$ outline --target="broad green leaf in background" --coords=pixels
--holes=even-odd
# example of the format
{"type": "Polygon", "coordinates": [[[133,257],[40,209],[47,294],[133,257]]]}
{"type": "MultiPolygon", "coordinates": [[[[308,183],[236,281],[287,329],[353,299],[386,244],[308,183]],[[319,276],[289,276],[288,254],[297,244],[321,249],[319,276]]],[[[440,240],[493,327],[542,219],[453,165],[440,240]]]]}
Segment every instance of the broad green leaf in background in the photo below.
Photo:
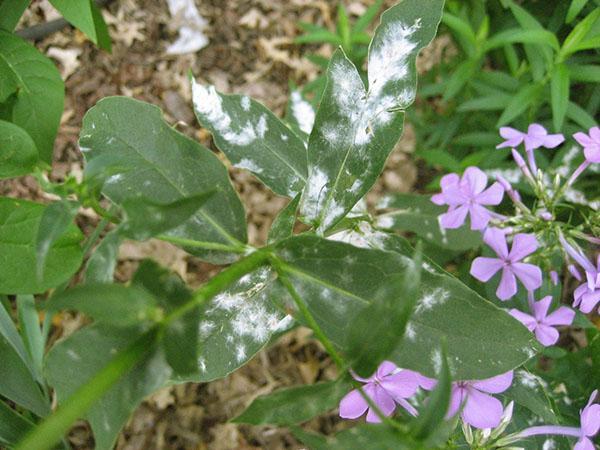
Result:
{"type": "Polygon", "coordinates": [[[40,293],[65,281],[79,269],[81,263],[82,255],[80,244],[83,237],[79,229],[72,224],[52,243],[46,257],[44,274],[41,280],[37,279],[35,268],[37,263],[37,257],[36,245],[40,223],[47,207],[43,205],[23,200],[17,200],[6,198],[0,198],[0,293],[7,294],[29,294],[40,293]]]}
{"type": "Polygon", "coordinates": [[[75,2],[71,0],[50,0],[50,2],[61,14],[66,20],[79,29],[96,44],[105,50],[111,52],[111,43],[107,26],[103,19],[100,11],[94,0],[82,0],[75,2]]]}
{"type": "Polygon", "coordinates": [[[276,242],[292,236],[294,227],[296,220],[296,214],[300,199],[300,194],[299,194],[287,204],[285,208],[281,210],[273,222],[269,231],[268,239],[269,243],[276,242]]]}
{"type": "MultiPolygon", "coordinates": [[[[59,405],[109,363],[119,351],[124,350],[142,334],[142,330],[135,328],[114,328],[98,323],[82,329],[56,344],[48,354],[45,367],[48,383],[56,390],[59,405]]],[[[109,450],[113,448],[118,434],[127,421],[130,415],[146,396],[166,385],[171,370],[163,354],[160,349],[139,364],[127,374],[103,396],[101,400],[94,404],[86,416],[93,430],[96,450],[109,450]]]]}
{"type": "Polygon", "coordinates": [[[85,273],[85,279],[86,283],[111,283],[113,280],[113,276],[117,261],[119,248],[121,240],[118,230],[113,230],[107,234],[94,250],[87,262],[85,273]]]}
{"type": "MultiPolygon", "coordinates": [[[[513,369],[534,355],[538,345],[527,329],[505,312],[484,299],[457,279],[434,267],[432,263],[425,261],[422,273],[422,280],[414,313],[407,326],[404,339],[389,359],[402,367],[416,370],[428,376],[436,376],[440,362],[439,344],[442,338],[447,340],[449,362],[454,379],[484,379],[513,369]]],[[[373,299],[374,293],[396,276],[405,274],[412,263],[411,256],[415,251],[400,237],[374,231],[370,233],[364,232],[362,240],[353,242],[365,246],[375,246],[386,249],[361,248],[308,235],[293,237],[282,242],[277,248],[285,274],[307,306],[324,333],[343,351],[347,351],[346,344],[352,319],[364,312],[373,299]]],[[[407,301],[399,291],[397,301],[407,301]]]]}
{"type": "Polygon", "coordinates": [[[261,349],[267,344],[272,335],[287,328],[293,320],[278,308],[271,299],[285,297],[273,271],[268,268],[261,268],[244,276],[225,291],[219,294],[203,306],[200,315],[199,335],[200,355],[198,362],[198,372],[190,377],[185,377],[185,381],[205,382],[226,376],[247,362],[261,349]]]}
{"type": "Polygon", "coordinates": [[[9,445],[13,445],[20,441],[34,425],[31,421],[27,419],[5,404],[4,402],[0,401],[0,444],[9,445]]]}
{"type": "Polygon", "coordinates": [[[36,249],[36,272],[38,280],[42,280],[44,273],[46,260],[53,244],[63,236],[68,229],[73,226],[73,220],[80,204],[67,200],[50,203],[44,210],[39,223],[35,245],[36,249]]]}
{"type": "Polygon", "coordinates": [[[31,0],[0,0],[0,29],[12,32],[19,21],[20,18],[30,3],[31,0]]]}
{"type": "Polygon", "coordinates": [[[35,143],[26,131],[22,128],[10,122],[0,120],[0,178],[9,178],[24,175],[32,172],[38,160],[38,152],[35,143]]]}
{"type": "Polygon", "coordinates": [[[192,88],[194,107],[199,122],[211,132],[218,148],[226,154],[234,166],[249,170],[276,194],[293,197],[302,190],[306,181],[306,149],[301,139],[277,117],[262,104],[246,96],[236,95],[225,95],[217,92],[213,86],[203,86],[192,80],[192,88]]]}
{"type": "Polygon", "coordinates": [[[47,163],[51,163],[53,152],[53,146],[63,109],[64,101],[64,84],[57,69],[52,62],[35,48],[22,39],[10,33],[0,30],[0,79],[8,78],[14,81],[18,87],[10,112],[5,116],[1,118],[12,122],[26,131],[34,141],[38,150],[40,159],[47,163]]]}
{"type": "Polygon", "coordinates": [[[281,389],[272,393],[256,398],[243,413],[236,417],[232,422],[256,425],[274,425],[285,426],[304,422],[337,407],[340,399],[352,389],[352,384],[346,380],[338,380],[281,389]]]}
{"type": "Polygon", "coordinates": [[[569,102],[569,89],[570,85],[569,74],[569,70],[566,65],[563,63],[555,66],[551,81],[551,101],[553,120],[553,124],[555,132],[560,132],[562,129],[569,102]]]}
{"type": "Polygon", "coordinates": [[[464,251],[476,248],[482,245],[481,233],[470,230],[466,226],[458,229],[445,229],[439,226],[438,216],[447,211],[446,207],[440,206],[431,202],[431,196],[427,195],[397,193],[388,195],[381,200],[377,206],[378,208],[392,211],[378,216],[376,220],[378,227],[385,229],[413,232],[421,238],[440,247],[458,251],[464,251]]]}
{"type": "Polygon", "coordinates": [[[308,180],[301,200],[301,213],[306,220],[317,227],[318,232],[322,233],[333,226],[349,212],[359,199],[363,197],[373,184],[383,168],[386,159],[402,133],[403,110],[413,102],[416,88],[415,58],[418,53],[434,36],[440,19],[443,0],[406,0],[384,13],[370,46],[368,64],[368,92],[355,66],[340,49],[335,52],[330,62],[327,73],[328,82],[319,107],[308,147],[308,180]]]}
{"type": "Polygon", "coordinates": [[[231,184],[225,168],[213,153],[170,127],[163,119],[159,107],[124,97],[109,97],[100,101],[85,114],[79,143],[86,160],[85,179],[103,182],[102,192],[118,205],[141,198],[149,198],[158,203],[166,204],[203,194],[211,189],[214,193],[193,216],[165,234],[174,243],[183,246],[187,251],[215,263],[227,263],[237,259],[236,252],[243,252],[247,239],[244,209],[231,184]]]}
{"type": "Polygon", "coordinates": [[[53,296],[48,302],[44,303],[45,308],[52,311],[69,310],[80,311],[96,321],[116,327],[128,327],[162,318],[155,299],[150,293],[142,289],[118,284],[84,284],[62,292],[53,296]]]}

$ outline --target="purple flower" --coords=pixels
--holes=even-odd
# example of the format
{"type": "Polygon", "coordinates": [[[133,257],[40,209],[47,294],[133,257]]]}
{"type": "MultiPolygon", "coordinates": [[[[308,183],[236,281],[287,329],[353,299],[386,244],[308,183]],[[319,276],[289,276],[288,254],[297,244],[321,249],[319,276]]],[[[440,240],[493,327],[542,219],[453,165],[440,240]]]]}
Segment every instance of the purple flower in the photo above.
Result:
{"type": "Polygon", "coordinates": [[[564,142],[564,136],[561,134],[548,134],[547,130],[542,125],[534,123],[528,126],[527,134],[510,127],[500,127],[500,135],[506,140],[495,148],[500,148],[509,147],[513,148],[517,147],[524,142],[526,151],[530,151],[541,147],[550,148],[554,148],[564,142]]]}
{"type": "MultiPolygon", "coordinates": [[[[404,369],[399,369],[393,362],[385,361],[380,365],[375,374],[368,378],[362,378],[352,374],[355,379],[364,383],[363,391],[377,406],[385,416],[389,416],[395,411],[397,403],[408,411],[411,415],[416,416],[418,411],[405,399],[414,395],[422,382],[428,379],[415,372],[404,369]]],[[[350,392],[340,401],[339,408],[340,417],[347,419],[355,419],[361,416],[367,411],[366,422],[377,423],[381,421],[377,414],[368,404],[359,390],[355,389],[350,392]]]]}
{"type": "Polygon", "coordinates": [[[496,294],[500,300],[507,300],[517,293],[517,278],[521,281],[528,291],[533,291],[541,286],[542,280],[542,273],[540,268],[532,264],[519,262],[538,249],[538,242],[533,234],[518,234],[514,236],[512,247],[509,253],[505,234],[498,228],[489,228],[484,232],[483,241],[496,252],[499,258],[479,257],[473,261],[470,272],[474,277],[483,282],[489,281],[498,271],[502,270],[502,276],[496,294]]]}
{"type": "Polygon", "coordinates": [[[586,406],[580,412],[580,427],[551,426],[537,426],[525,429],[516,435],[517,438],[521,438],[539,435],[560,435],[577,437],[579,438],[573,450],[596,450],[592,438],[597,434],[600,429],[600,405],[594,404],[598,391],[595,389],[592,393],[586,406]]]}
{"type": "Polygon", "coordinates": [[[569,308],[562,306],[555,311],[548,315],[548,311],[552,300],[552,296],[547,296],[537,302],[533,303],[533,316],[522,312],[516,309],[511,309],[509,313],[527,327],[530,331],[535,332],[536,338],[542,345],[547,346],[553,345],[558,341],[559,333],[554,327],[561,325],[571,325],[575,316],[575,312],[569,308]]]}
{"type": "Polygon", "coordinates": [[[486,174],[477,167],[468,167],[460,180],[457,174],[450,174],[443,177],[441,181],[442,192],[433,196],[431,201],[440,205],[445,204],[449,205],[448,211],[440,216],[440,225],[444,228],[458,228],[464,224],[467,214],[471,215],[471,229],[480,230],[486,227],[493,214],[482,205],[498,205],[502,200],[504,190],[501,184],[496,182],[486,189],[488,179],[486,174]]]}
{"type": "MultiPolygon", "coordinates": [[[[598,256],[596,266],[579,250],[574,248],[561,234],[559,240],[565,250],[585,271],[586,281],[574,290],[574,301],[573,306],[578,308],[586,314],[591,312],[600,301],[600,255],[598,256]]],[[[581,280],[581,277],[574,275],[578,272],[574,269],[569,271],[578,279],[581,280]]]]}
{"type": "Polygon", "coordinates": [[[587,161],[591,163],[600,163],[600,127],[596,127],[589,129],[589,136],[582,132],[575,133],[573,136],[578,143],[583,146],[584,150],[584,154],[587,161]]]}
{"type": "Polygon", "coordinates": [[[513,372],[512,371],[488,379],[477,381],[462,381],[453,383],[449,410],[446,417],[449,418],[454,416],[459,411],[460,407],[464,404],[461,414],[462,421],[476,428],[496,428],[500,423],[504,412],[502,404],[499,400],[488,394],[497,394],[505,391],[511,386],[513,379],[513,372]]]}

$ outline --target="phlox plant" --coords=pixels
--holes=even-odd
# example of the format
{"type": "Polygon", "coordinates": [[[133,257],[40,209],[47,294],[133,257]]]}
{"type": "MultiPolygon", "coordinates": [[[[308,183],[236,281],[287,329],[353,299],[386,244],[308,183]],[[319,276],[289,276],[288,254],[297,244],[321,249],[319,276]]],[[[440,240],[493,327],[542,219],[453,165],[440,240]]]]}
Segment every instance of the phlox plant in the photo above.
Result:
{"type": "MultiPolygon", "coordinates": [[[[198,120],[233,166],[248,170],[275,193],[290,200],[271,226],[267,245],[258,249],[248,244],[244,208],[229,179],[225,165],[213,152],[174,129],[155,106],[123,96],[101,99],[84,117],[78,145],[86,162],[82,181],[70,176],[62,183],[49,182],[44,165],[34,167],[39,185],[57,199],[48,204],[0,197],[0,358],[0,443],[22,450],[48,449],[58,445],[77,418],[89,421],[97,450],[113,448],[119,432],[141,400],[159,389],[185,382],[208,382],[231,374],[274,340],[298,326],[308,327],[337,367],[336,379],[284,389],[256,398],[234,421],[245,424],[287,426],[298,440],[313,449],[391,448],[404,449],[469,447],[481,449],[562,445],[591,450],[600,422],[595,387],[571,382],[562,372],[546,374],[540,369],[541,358],[553,357],[558,369],[571,361],[561,357],[557,327],[576,325],[586,330],[590,347],[572,353],[577,374],[599,373],[597,330],[584,314],[597,309],[600,267],[590,259],[598,239],[593,211],[583,210],[583,218],[571,218],[567,196],[596,164],[598,129],[576,135],[585,159],[569,177],[536,170],[534,153],[559,141],[536,126],[526,132],[502,128],[528,189],[526,196],[501,177],[488,187],[488,175],[475,167],[444,177],[437,196],[396,195],[384,198],[373,214],[364,207],[363,197],[374,184],[402,132],[404,113],[416,96],[416,55],[433,39],[442,16],[443,0],[405,0],[383,13],[368,50],[366,81],[340,48],[329,61],[325,90],[315,112],[308,103],[298,103],[285,121],[246,95],[227,95],[190,77],[194,110],[198,120]],[[150,259],[141,262],[129,283],[113,281],[118,249],[123,239],[162,239],[224,269],[194,291],[180,278],[150,259]],[[309,432],[297,425],[337,408],[342,418],[359,420],[333,437],[309,432]],[[86,326],[52,344],[47,341],[53,315],[59,311],[77,311],[90,319],[86,326]],[[472,257],[484,242],[491,248],[472,260],[471,279],[442,269],[465,251],[472,257]],[[73,221],[82,207],[92,208],[101,220],[86,239],[73,221]],[[569,275],[577,280],[573,308],[557,305],[562,298],[551,292],[569,275]],[[415,244],[393,231],[409,231],[419,238],[415,244]],[[530,155],[529,166],[517,148],[523,142],[530,155]],[[293,233],[299,220],[305,231],[293,233]]],[[[18,166],[18,148],[6,158],[18,166]]],[[[20,89],[3,108],[10,109],[20,89]]]]}

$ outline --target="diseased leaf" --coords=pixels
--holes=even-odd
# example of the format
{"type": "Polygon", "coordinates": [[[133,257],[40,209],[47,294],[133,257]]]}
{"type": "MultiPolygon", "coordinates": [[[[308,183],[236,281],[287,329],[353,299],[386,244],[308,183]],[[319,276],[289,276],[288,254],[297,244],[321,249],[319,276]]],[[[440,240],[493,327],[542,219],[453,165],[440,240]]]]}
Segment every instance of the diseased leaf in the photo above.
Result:
{"type": "Polygon", "coordinates": [[[481,234],[464,227],[457,229],[445,229],[439,226],[438,216],[447,211],[446,207],[436,205],[431,200],[431,196],[425,195],[397,193],[389,195],[383,198],[378,205],[379,208],[392,210],[377,217],[376,222],[379,228],[403,231],[408,231],[414,233],[423,239],[440,247],[458,251],[463,251],[478,248],[482,243],[481,234]]]}
{"type": "MultiPolygon", "coordinates": [[[[35,143],[25,130],[18,126],[12,123],[0,120],[0,178],[7,178],[20,176],[32,172],[38,160],[38,152],[35,143]]],[[[0,93],[2,88],[0,85],[0,93]]]]}
{"type": "Polygon", "coordinates": [[[36,245],[39,226],[47,206],[27,201],[4,198],[0,198],[0,253],[2,260],[0,267],[0,294],[33,294],[43,292],[62,283],[78,270],[81,263],[82,252],[79,244],[83,237],[79,229],[72,224],[53,242],[47,254],[43,278],[38,281],[35,270],[37,258],[36,245]]]}
{"type": "Polygon", "coordinates": [[[370,45],[368,65],[368,91],[364,85],[355,66],[340,49],[335,52],[330,62],[327,73],[328,82],[319,107],[308,147],[308,179],[301,201],[301,212],[306,220],[316,226],[319,233],[325,232],[345,216],[373,184],[383,168],[385,160],[402,133],[403,111],[414,100],[416,84],[415,58],[417,54],[434,36],[440,19],[443,0],[406,0],[382,14],[382,20],[370,45]]]}
{"type": "MultiPolygon", "coordinates": [[[[534,355],[538,345],[528,330],[506,313],[481,297],[457,279],[436,268],[430,261],[424,261],[421,286],[414,314],[408,324],[402,343],[389,358],[400,367],[416,370],[428,376],[435,376],[440,362],[439,343],[444,337],[448,344],[448,359],[454,379],[484,379],[513,369],[534,355]]],[[[297,236],[282,242],[277,248],[279,257],[283,260],[285,273],[323,331],[343,352],[347,351],[346,342],[353,318],[364,312],[373,299],[374,292],[395,277],[406,273],[412,262],[409,256],[414,252],[402,238],[375,231],[365,232],[359,238],[355,237],[350,241],[367,248],[360,248],[340,242],[335,242],[312,236],[297,236]]]]}
{"type": "MultiPolygon", "coordinates": [[[[32,46],[22,39],[10,33],[0,30],[0,79],[7,78],[18,87],[10,113],[10,121],[25,130],[31,137],[35,143],[41,160],[49,164],[52,160],[53,146],[63,109],[64,97],[64,84],[57,69],[51,61],[32,46]]],[[[0,85],[0,97],[7,93],[2,81],[0,85]]]]}
{"type": "Polygon", "coordinates": [[[68,0],[50,0],[50,2],[62,15],[66,20],[79,29],[95,43],[107,51],[111,52],[111,45],[107,27],[96,5],[94,0],[82,0],[75,2],[68,0]]]}
{"type": "MultiPolygon", "coordinates": [[[[56,390],[59,404],[63,403],[80,387],[90,380],[94,375],[108,364],[117,353],[125,349],[144,332],[138,328],[113,328],[99,323],[85,327],[55,345],[49,352],[46,362],[46,376],[50,385],[56,390]]],[[[96,450],[111,450],[121,429],[125,424],[131,414],[144,398],[160,388],[166,386],[171,370],[165,359],[163,352],[159,349],[129,372],[96,403],[91,408],[85,418],[89,421],[93,431],[96,450]]]]}
{"type": "Polygon", "coordinates": [[[164,235],[174,243],[182,246],[189,252],[215,263],[228,263],[237,259],[237,252],[243,251],[247,239],[244,209],[230,182],[225,168],[212,152],[174,130],[164,121],[158,107],[125,97],[110,97],[102,100],[89,110],[84,119],[79,143],[86,160],[85,178],[90,182],[94,180],[103,185],[102,192],[118,205],[141,198],[149,198],[160,204],[166,204],[203,194],[210,190],[215,192],[193,216],[164,235]]]}
{"type": "Polygon", "coordinates": [[[289,202],[283,210],[281,210],[275,219],[269,231],[268,240],[269,243],[276,242],[292,236],[294,227],[296,220],[296,214],[300,199],[300,194],[289,202]]]}
{"type": "Polygon", "coordinates": [[[254,425],[277,425],[282,426],[301,423],[337,407],[339,400],[352,389],[352,385],[346,380],[339,380],[281,389],[270,394],[258,397],[251,403],[245,411],[232,421],[238,423],[246,423],[254,425]]]}
{"type": "Polygon", "coordinates": [[[299,90],[293,89],[290,94],[290,98],[288,102],[286,116],[286,120],[296,134],[306,143],[314,125],[315,117],[315,111],[312,105],[304,98],[299,90]]]}
{"type": "Polygon", "coordinates": [[[85,273],[85,279],[86,283],[112,283],[113,276],[117,261],[119,248],[121,242],[118,230],[113,230],[107,234],[94,250],[87,262],[85,273]]]}
{"type": "Polygon", "coordinates": [[[192,87],[194,107],[198,121],[211,132],[218,148],[226,154],[234,166],[249,170],[276,194],[293,197],[302,190],[306,180],[306,149],[300,138],[279,119],[262,104],[246,96],[234,95],[225,95],[217,92],[213,86],[204,87],[192,80],[192,87]]]}

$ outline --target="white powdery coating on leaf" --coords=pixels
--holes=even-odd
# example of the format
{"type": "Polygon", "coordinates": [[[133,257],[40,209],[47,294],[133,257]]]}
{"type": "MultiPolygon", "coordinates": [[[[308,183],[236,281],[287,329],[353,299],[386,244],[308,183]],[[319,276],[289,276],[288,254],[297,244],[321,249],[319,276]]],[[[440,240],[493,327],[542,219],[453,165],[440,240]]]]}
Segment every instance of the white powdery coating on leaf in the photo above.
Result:
{"type": "Polygon", "coordinates": [[[377,226],[386,229],[392,228],[394,225],[394,219],[392,216],[388,215],[382,215],[384,216],[379,216],[377,219],[377,226]]]}
{"type": "Polygon", "coordinates": [[[257,165],[256,163],[249,159],[245,158],[243,158],[238,162],[234,164],[235,167],[248,170],[255,173],[259,174],[263,172],[262,168],[257,165]]]}
{"type": "Polygon", "coordinates": [[[392,81],[396,81],[406,77],[408,73],[409,57],[418,44],[409,38],[420,28],[420,19],[417,19],[412,26],[407,26],[400,22],[388,23],[385,28],[381,27],[378,31],[377,40],[381,43],[375,48],[371,46],[368,64],[368,69],[369,89],[373,96],[378,96],[382,91],[386,84],[392,81]]]}
{"type": "Polygon", "coordinates": [[[541,387],[547,387],[547,383],[539,377],[531,373],[524,370],[517,371],[517,376],[521,384],[526,387],[533,389],[541,387]]]}
{"type": "Polygon", "coordinates": [[[315,119],[315,112],[310,103],[304,100],[298,91],[293,91],[291,97],[292,104],[291,107],[292,113],[301,131],[307,134],[311,134],[315,119]]]}
{"type": "Polygon", "coordinates": [[[388,238],[386,234],[372,228],[368,222],[363,221],[358,224],[357,229],[351,229],[343,230],[332,235],[326,238],[329,240],[347,243],[360,248],[369,248],[382,249],[384,245],[384,241],[388,238]]]}
{"type": "Polygon", "coordinates": [[[251,103],[250,98],[246,96],[242,96],[240,102],[240,104],[243,110],[245,111],[249,111],[251,106],[251,103]]]}
{"type": "Polygon", "coordinates": [[[431,354],[431,362],[433,366],[436,373],[440,373],[441,372],[442,364],[442,357],[441,353],[439,349],[434,349],[431,354]]]}
{"type": "Polygon", "coordinates": [[[317,228],[317,232],[322,232],[326,230],[344,215],[345,208],[332,199],[329,204],[322,219],[322,221],[317,228]]]}
{"type": "Polygon", "coordinates": [[[415,314],[420,314],[421,312],[430,310],[435,307],[444,304],[450,297],[450,292],[442,288],[435,288],[435,289],[425,292],[421,298],[417,301],[417,305],[415,309],[415,314]]]}
{"type": "Polygon", "coordinates": [[[405,333],[405,337],[411,341],[413,341],[414,343],[416,336],[416,332],[412,323],[413,322],[408,322],[406,326],[405,333]]]}
{"type": "Polygon", "coordinates": [[[326,196],[328,190],[327,185],[329,179],[327,174],[318,168],[313,168],[309,176],[307,181],[305,194],[302,200],[303,201],[302,208],[303,214],[309,219],[315,219],[318,215],[326,196]]]}
{"type": "Polygon", "coordinates": [[[556,440],[555,442],[552,438],[548,438],[550,439],[545,440],[543,444],[542,450],[555,450],[556,448],[556,440]]]}
{"type": "Polygon", "coordinates": [[[223,101],[221,97],[213,86],[206,87],[193,81],[192,86],[192,91],[193,103],[196,110],[220,135],[223,139],[233,145],[244,146],[253,142],[259,137],[263,138],[267,129],[266,116],[263,114],[255,126],[249,121],[242,125],[237,125],[237,131],[234,130],[232,120],[230,116],[223,108],[223,101]]]}

